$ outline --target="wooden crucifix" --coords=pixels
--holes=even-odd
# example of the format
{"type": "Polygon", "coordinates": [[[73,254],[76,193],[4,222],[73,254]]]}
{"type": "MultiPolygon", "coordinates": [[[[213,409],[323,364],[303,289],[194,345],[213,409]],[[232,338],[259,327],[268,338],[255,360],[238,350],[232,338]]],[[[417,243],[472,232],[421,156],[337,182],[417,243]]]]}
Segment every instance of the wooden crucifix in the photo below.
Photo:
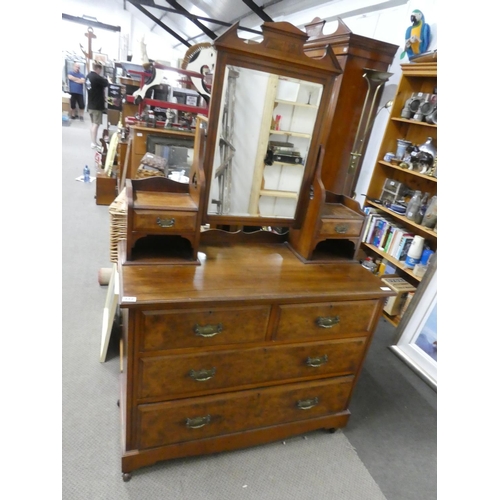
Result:
{"type": "Polygon", "coordinates": [[[89,26],[87,29],[87,33],[85,35],[88,39],[88,50],[86,53],[82,45],[80,44],[81,49],[87,60],[87,67],[90,71],[90,64],[93,58],[92,45],[92,39],[96,39],[97,38],[92,27],[89,26]]]}

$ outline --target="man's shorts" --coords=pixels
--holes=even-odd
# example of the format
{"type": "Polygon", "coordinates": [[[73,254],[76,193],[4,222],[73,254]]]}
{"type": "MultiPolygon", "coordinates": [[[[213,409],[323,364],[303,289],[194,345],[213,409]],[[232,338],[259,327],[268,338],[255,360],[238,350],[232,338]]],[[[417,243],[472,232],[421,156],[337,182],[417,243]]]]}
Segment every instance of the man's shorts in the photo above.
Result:
{"type": "Polygon", "coordinates": [[[102,124],[102,120],[103,112],[100,110],[93,110],[89,109],[88,111],[90,116],[91,122],[91,123],[100,125],[102,124]]]}
{"type": "Polygon", "coordinates": [[[73,110],[77,109],[76,108],[77,103],[78,104],[78,108],[83,111],[85,107],[84,102],[83,96],[82,94],[72,93],[71,95],[70,104],[70,108],[73,110]]]}

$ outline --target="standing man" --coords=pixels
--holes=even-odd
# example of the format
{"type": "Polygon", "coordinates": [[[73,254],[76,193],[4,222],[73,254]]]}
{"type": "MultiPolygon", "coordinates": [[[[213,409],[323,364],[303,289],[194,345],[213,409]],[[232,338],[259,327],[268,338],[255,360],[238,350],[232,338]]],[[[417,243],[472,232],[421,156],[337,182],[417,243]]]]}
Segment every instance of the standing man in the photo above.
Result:
{"type": "Polygon", "coordinates": [[[73,71],[68,73],[69,87],[69,92],[71,96],[70,100],[71,114],[71,118],[74,119],[79,118],[82,122],[85,105],[84,104],[84,92],[83,85],[85,82],[85,75],[80,72],[80,64],[76,61],[73,66],[73,71]],[[76,112],[76,106],[78,103],[78,112],[76,112]]]}
{"type": "Polygon", "coordinates": [[[98,148],[97,137],[99,127],[102,123],[102,116],[105,109],[105,90],[108,86],[109,80],[101,76],[102,70],[102,64],[99,62],[93,62],[92,71],[86,76],[86,86],[88,93],[88,110],[91,121],[91,148],[94,149],[98,148]]]}

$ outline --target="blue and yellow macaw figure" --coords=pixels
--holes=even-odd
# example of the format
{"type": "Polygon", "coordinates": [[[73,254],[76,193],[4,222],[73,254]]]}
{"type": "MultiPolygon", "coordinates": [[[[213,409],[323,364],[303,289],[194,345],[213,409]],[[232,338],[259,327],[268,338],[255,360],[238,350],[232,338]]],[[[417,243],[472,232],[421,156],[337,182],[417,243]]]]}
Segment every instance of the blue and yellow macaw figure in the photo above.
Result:
{"type": "Polygon", "coordinates": [[[425,53],[428,48],[430,40],[430,29],[429,25],[425,23],[425,19],[423,13],[419,10],[414,10],[411,14],[411,18],[412,25],[407,28],[405,35],[405,49],[400,57],[403,58],[406,54],[411,61],[416,56],[425,53]]]}

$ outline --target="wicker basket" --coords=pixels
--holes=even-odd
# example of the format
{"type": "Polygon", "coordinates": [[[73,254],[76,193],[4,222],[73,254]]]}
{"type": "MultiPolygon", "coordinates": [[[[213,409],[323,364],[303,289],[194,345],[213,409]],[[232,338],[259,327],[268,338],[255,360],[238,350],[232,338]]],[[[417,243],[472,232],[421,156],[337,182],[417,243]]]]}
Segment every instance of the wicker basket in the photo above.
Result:
{"type": "Polygon", "coordinates": [[[118,263],[118,242],[121,240],[126,240],[127,232],[127,201],[125,193],[125,188],[122,191],[109,206],[109,212],[111,217],[110,232],[110,261],[114,263],[118,263]]]}
{"type": "Polygon", "coordinates": [[[138,179],[153,177],[164,177],[164,173],[160,172],[157,170],[151,170],[147,168],[146,168],[142,165],[141,164],[137,170],[135,178],[138,179]]]}

